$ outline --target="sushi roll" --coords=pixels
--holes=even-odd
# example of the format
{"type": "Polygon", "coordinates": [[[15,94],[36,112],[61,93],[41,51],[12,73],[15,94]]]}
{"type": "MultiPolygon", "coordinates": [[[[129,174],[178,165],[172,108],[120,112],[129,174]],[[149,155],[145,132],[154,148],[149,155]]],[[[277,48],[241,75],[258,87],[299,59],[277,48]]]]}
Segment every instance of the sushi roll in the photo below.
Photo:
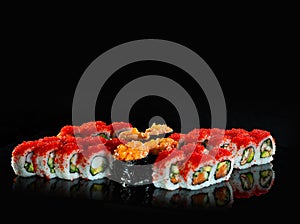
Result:
{"type": "Polygon", "coordinates": [[[210,129],[202,128],[196,128],[185,134],[184,138],[184,142],[185,144],[192,143],[199,143],[205,146],[207,142],[210,137],[210,129]]]}
{"type": "Polygon", "coordinates": [[[117,138],[121,132],[127,131],[132,129],[130,128],[133,128],[132,124],[128,122],[112,122],[108,127],[110,130],[111,134],[111,138],[117,138]]]}
{"type": "Polygon", "coordinates": [[[185,153],[181,150],[174,149],[169,151],[166,150],[161,152],[158,156],[152,168],[153,169],[152,176],[152,182],[155,187],[170,190],[174,190],[180,188],[182,179],[180,175],[180,168],[183,162],[185,161],[186,157],[185,153]]]}
{"type": "Polygon", "coordinates": [[[11,165],[15,174],[24,177],[28,177],[36,175],[32,161],[32,157],[34,149],[38,147],[38,141],[34,140],[36,141],[25,141],[16,146],[12,152],[11,165]]]}
{"type": "Polygon", "coordinates": [[[38,146],[38,147],[34,149],[33,153],[32,158],[33,167],[37,175],[41,177],[44,177],[49,180],[56,177],[54,162],[56,151],[61,149],[62,143],[57,137],[57,139],[50,142],[41,142],[38,146]]]}
{"type": "Polygon", "coordinates": [[[28,177],[36,175],[36,171],[34,166],[33,164],[32,157],[34,153],[34,151],[38,149],[40,145],[42,145],[56,140],[58,139],[54,136],[55,137],[50,136],[52,137],[47,137],[41,138],[37,140],[25,141],[19,144],[13,149],[11,157],[11,165],[15,174],[24,177],[28,177]]]}
{"type": "Polygon", "coordinates": [[[71,180],[71,181],[80,177],[79,170],[77,164],[77,162],[78,156],[81,150],[79,146],[77,144],[73,143],[68,143],[63,145],[62,145],[61,149],[56,152],[54,160],[55,170],[57,177],[62,179],[71,180]]]}
{"type": "Polygon", "coordinates": [[[258,165],[263,164],[270,163],[273,159],[274,154],[275,156],[276,146],[275,141],[272,135],[268,131],[257,129],[253,129],[250,133],[249,131],[250,136],[254,138],[253,139],[256,145],[256,149],[254,159],[254,164],[258,165]]]}
{"type": "Polygon", "coordinates": [[[239,169],[246,169],[254,165],[255,163],[256,145],[253,139],[250,135],[245,133],[241,133],[231,138],[231,143],[233,143],[236,147],[235,160],[234,164],[234,168],[239,169]]]}
{"type": "Polygon", "coordinates": [[[213,168],[216,166],[216,161],[213,156],[209,155],[203,145],[190,143],[190,144],[183,146],[181,150],[186,152],[187,159],[184,163],[180,168],[180,175],[183,179],[181,187],[191,190],[198,190],[205,187],[209,186],[213,184],[212,177],[213,168]]]}
{"type": "Polygon", "coordinates": [[[112,167],[112,157],[111,153],[107,150],[104,144],[100,144],[96,145],[92,145],[90,146],[86,149],[81,151],[78,156],[77,163],[77,167],[79,170],[80,176],[82,179],[93,180],[97,179],[101,179],[110,175],[112,167]]]}
{"type": "Polygon", "coordinates": [[[211,170],[212,175],[211,176],[210,183],[213,184],[219,183],[223,181],[228,181],[230,177],[233,170],[234,160],[235,162],[234,154],[232,154],[229,150],[222,148],[214,147],[216,148],[211,149],[208,154],[214,158],[215,158],[215,163],[211,170]]]}

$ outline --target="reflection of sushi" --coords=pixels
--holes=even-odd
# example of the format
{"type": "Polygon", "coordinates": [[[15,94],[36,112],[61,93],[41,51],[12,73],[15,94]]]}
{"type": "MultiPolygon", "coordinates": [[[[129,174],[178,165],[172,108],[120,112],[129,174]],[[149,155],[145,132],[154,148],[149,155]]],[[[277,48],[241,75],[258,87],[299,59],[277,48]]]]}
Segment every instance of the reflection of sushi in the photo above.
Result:
{"type": "Polygon", "coordinates": [[[107,196],[110,190],[109,187],[109,180],[106,178],[100,178],[102,179],[90,180],[80,180],[78,192],[77,193],[78,197],[86,199],[99,200],[103,200],[107,199],[107,196]]]}
{"type": "Polygon", "coordinates": [[[182,207],[186,207],[186,201],[184,197],[180,194],[181,190],[180,189],[176,189],[171,191],[166,189],[158,188],[154,190],[152,197],[151,204],[156,207],[166,207],[175,208],[182,207]]]}
{"type": "Polygon", "coordinates": [[[12,188],[13,192],[35,192],[36,190],[36,184],[35,184],[38,177],[36,176],[27,177],[17,176],[14,180],[12,188]]]}
{"type": "Polygon", "coordinates": [[[213,184],[212,192],[214,203],[213,201],[213,206],[216,207],[228,207],[226,208],[231,207],[234,201],[233,192],[233,190],[231,186],[228,181],[224,181],[224,182],[214,185],[213,184]]]}
{"type": "Polygon", "coordinates": [[[233,189],[235,199],[236,198],[249,198],[255,196],[259,196],[259,195],[267,193],[270,189],[274,183],[275,173],[272,169],[272,165],[273,164],[269,163],[264,165],[254,166],[247,169],[239,170],[235,170],[232,175],[230,179],[230,183],[233,189]]]}
{"type": "Polygon", "coordinates": [[[193,190],[193,191],[185,189],[181,189],[180,191],[180,195],[181,201],[185,201],[186,207],[201,208],[208,208],[212,206],[213,202],[212,193],[211,195],[212,187],[215,185],[211,185],[211,186],[199,189],[200,190],[193,190]]]}

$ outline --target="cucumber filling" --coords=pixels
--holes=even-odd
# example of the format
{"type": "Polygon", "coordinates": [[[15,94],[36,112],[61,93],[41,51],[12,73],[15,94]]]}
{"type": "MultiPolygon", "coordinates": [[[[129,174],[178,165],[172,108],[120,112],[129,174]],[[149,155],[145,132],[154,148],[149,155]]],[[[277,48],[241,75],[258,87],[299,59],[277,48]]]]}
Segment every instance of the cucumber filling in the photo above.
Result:
{"type": "Polygon", "coordinates": [[[269,188],[270,184],[271,184],[273,175],[273,171],[271,170],[263,170],[265,171],[260,171],[260,185],[264,188],[269,188]]]}
{"type": "Polygon", "coordinates": [[[273,149],[273,145],[271,139],[269,138],[265,140],[262,144],[260,148],[261,155],[259,156],[262,158],[270,157],[273,149]]]}
{"type": "Polygon", "coordinates": [[[55,155],[54,152],[51,152],[49,155],[48,159],[47,164],[50,169],[50,173],[55,173],[54,164],[54,159],[55,155]]]}
{"type": "Polygon", "coordinates": [[[231,162],[229,160],[225,160],[221,162],[220,161],[217,165],[217,168],[215,174],[215,179],[218,179],[224,177],[229,173],[231,166],[231,162]]]}
{"type": "Polygon", "coordinates": [[[108,164],[107,159],[101,156],[98,156],[94,157],[91,163],[90,170],[90,172],[93,176],[99,173],[104,172],[107,167],[108,164]]]}
{"type": "Polygon", "coordinates": [[[78,173],[79,171],[79,170],[76,164],[77,156],[78,156],[76,152],[71,158],[70,161],[70,173],[78,173]]]}
{"type": "Polygon", "coordinates": [[[93,137],[99,136],[102,137],[106,139],[110,139],[110,137],[108,133],[100,132],[98,133],[92,134],[92,138],[93,137]]]}
{"type": "Polygon", "coordinates": [[[31,158],[33,154],[33,152],[30,152],[26,155],[24,167],[27,172],[33,173],[34,171],[33,163],[32,162],[31,158]]]}
{"type": "Polygon", "coordinates": [[[171,183],[176,184],[180,182],[180,178],[179,171],[178,163],[174,164],[172,164],[170,168],[170,175],[169,175],[171,183]]]}
{"type": "Polygon", "coordinates": [[[212,167],[210,166],[205,166],[203,167],[202,167],[198,170],[195,172],[194,172],[192,180],[192,185],[198,185],[202,183],[203,183],[209,179],[209,175],[211,171],[212,167]]]}
{"type": "Polygon", "coordinates": [[[253,161],[254,157],[255,150],[254,149],[251,145],[250,147],[246,148],[243,152],[243,153],[240,163],[241,165],[245,165],[247,163],[251,163],[253,161]]]}
{"type": "Polygon", "coordinates": [[[242,185],[243,190],[251,190],[253,188],[254,182],[253,173],[251,172],[247,172],[249,173],[244,173],[240,175],[241,187],[242,185]]]}

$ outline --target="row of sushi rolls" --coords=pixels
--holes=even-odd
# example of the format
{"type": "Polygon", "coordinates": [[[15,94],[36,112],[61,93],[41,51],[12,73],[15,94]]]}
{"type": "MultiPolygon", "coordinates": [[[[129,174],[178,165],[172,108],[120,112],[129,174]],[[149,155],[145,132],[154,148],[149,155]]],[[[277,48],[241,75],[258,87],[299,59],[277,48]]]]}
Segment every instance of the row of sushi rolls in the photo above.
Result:
{"type": "Polygon", "coordinates": [[[55,136],[47,136],[37,139],[24,141],[15,146],[11,155],[11,165],[17,178],[22,182],[34,177],[49,183],[55,180],[62,180],[69,185],[82,181],[87,185],[95,186],[104,184],[111,179],[131,185],[151,184],[156,190],[152,196],[158,200],[171,200],[171,196],[177,195],[176,198],[187,198],[183,195],[193,194],[196,201],[206,201],[210,198],[218,199],[229,202],[231,197],[248,197],[268,191],[274,182],[274,172],[272,163],[276,149],[275,139],[268,131],[259,129],[247,130],[239,128],[226,129],[216,128],[195,128],[187,133],[174,132],[167,124],[158,124],[154,123],[144,131],[140,131],[129,122],[113,122],[109,124],[102,121],[91,121],[78,125],[67,125],[62,127],[55,136]]]}

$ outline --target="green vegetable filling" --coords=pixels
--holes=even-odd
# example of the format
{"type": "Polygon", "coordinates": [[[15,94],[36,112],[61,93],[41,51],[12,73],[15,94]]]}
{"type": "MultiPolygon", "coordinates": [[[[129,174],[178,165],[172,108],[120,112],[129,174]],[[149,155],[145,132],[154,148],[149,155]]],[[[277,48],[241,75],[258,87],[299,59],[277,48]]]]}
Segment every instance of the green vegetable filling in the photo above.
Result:
{"type": "Polygon", "coordinates": [[[209,179],[209,175],[211,171],[212,167],[210,166],[206,166],[202,167],[193,174],[192,185],[198,185],[202,183],[203,183],[209,179]]]}
{"type": "Polygon", "coordinates": [[[229,173],[231,166],[231,162],[229,160],[225,160],[223,161],[219,163],[218,162],[217,168],[215,174],[215,179],[218,179],[224,177],[229,173]]]}
{"type": "Polygon", "coordinates": [[[99,173],[103,172],[106,168],[108,163],[106,159],[104,157],[100,156],[97,156],[92,160],[90,168],[90,172],[93,176],[98,174],[99,173]]]}
{"type": "Polygon", "coordinates": [[[271,170],[263,170],[265,171],[260,171],[260,185],[264,188],[268,188],[271,184],[273,175],[273,171],[271,170]]]}
{"type": "Polygon", "coordinates": [[[251,163],[253,161],[254,157],[254,155],[255,151],[253,147],[252,146],[247,148],[243,151],[243,153],[240,163],[241,165],[245,165],[247,163],[251,163]]]}
{"type": "Polygon", "coordinates": [[[54,157],[53,157],[50,155],[48,159],[47,164],[50,169],[50,173],[55,173],[54,164],[54,157]]]}
{"type": "Polygon", "coordinates": [[[273,146],[272,142],[270,138],[269,138],[265,140],[262,144],[260,149],[261,153],[260,157],[263,158],[270,157],[272,152],[273,146]]]}
{"type": "Polygon", "coordinates": [[[77,166],[76,165],[77,154],[75,154],[71,157],[70,162],[70,173],[79,173],[79,170],[77,166]]]}
{"type": "Polygon", "coordinates": [[[177,164],[172,164],[170,168],[170,181],[174,184],[175,184],[179,183],[180,179],[178,164],[176,163],[177,164]]]}
{"type": "Polygon", "coordinates": [[[251,172],[247,172],[249,173],[244,173],[240,175],[240,179],[242,187],[245,190],[251,190],[253,187],[254,182],[253,173],[251,172]]]}
{"type": "Polygon", "coordinates": [[[25,162],[24,167],[27,172],[33,173],[34,171],[33,163],[31,162],[25,162]]]}

